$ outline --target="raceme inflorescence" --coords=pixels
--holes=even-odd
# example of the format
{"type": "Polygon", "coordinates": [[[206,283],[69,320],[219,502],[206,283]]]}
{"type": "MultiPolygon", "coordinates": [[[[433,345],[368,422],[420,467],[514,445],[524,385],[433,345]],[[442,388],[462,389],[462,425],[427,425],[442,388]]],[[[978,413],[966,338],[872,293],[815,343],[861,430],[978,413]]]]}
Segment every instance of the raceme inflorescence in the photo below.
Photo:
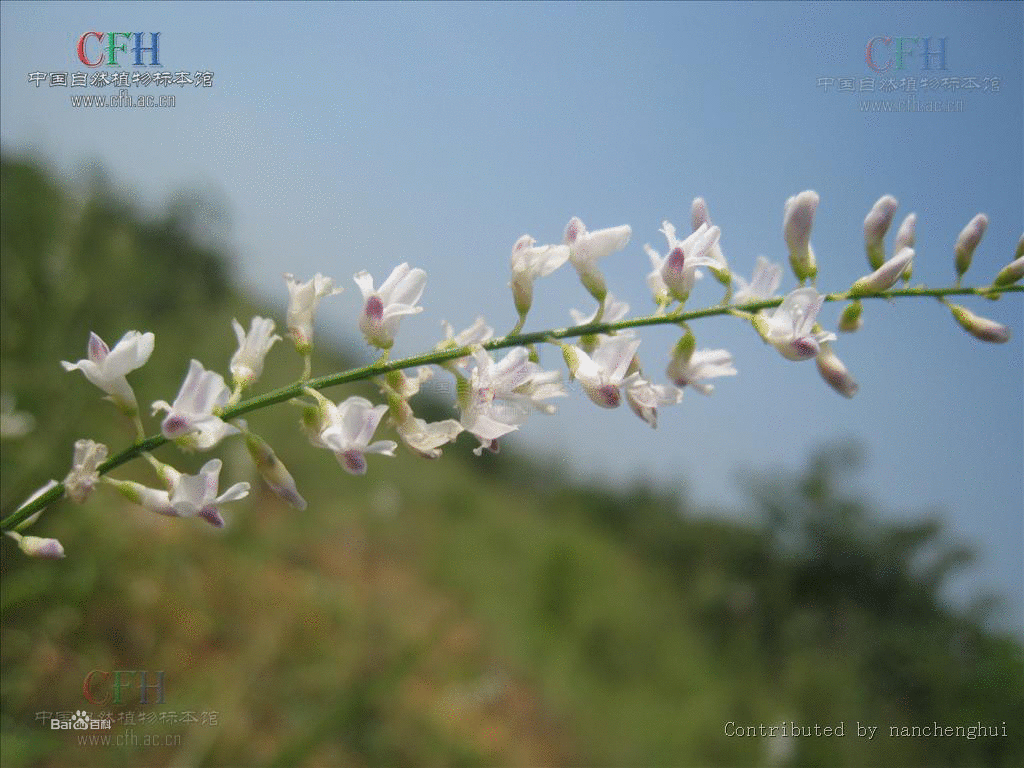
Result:
{"type": "Polygon", "coordinates": [[[525,234],[512,246],[510,289],[518,318],[510,333],[498,338],[482,316],[458,334],[445,322],[445,337],[429,352],[399,360],[389,358],[403,319],[419,313],[428,275],[421,269],[400,263],[380,284],[367,270],[353,276],[362,298],[357,325],[368,343],[382,352],[372,365],[314,378],[311,374],[315,316],[320,301],[343,291],[320,273],[305,282],[284,274],[288,291],[287,332],[303,362],[302,375],[290,385],[243,400],[242,395],[260,379],[268,353],[281,339],[271,318],[253,317],[248,330],[233,320],[238,349],[228,363],[231,382],[193,358],[174,401],[152,402],[151,415],[163,414],[159,433],[147,437],[137,399],[126,376],[146,364],[155,347],[154,334],[130,330],[112,347],[91,332],[84,360],[61,363],[67,371],[80,371],[134,425],[136,441],[112,456],[106,446],[85,438],[75,443],[72,468],[62,482],[50,480],[0,523],[4,532],[30,557],[63,558],[58,540],[23,534],[61,496],[81,504],[100,485],[153,512],[172,517],[197,517],[218,528],[225,524],[221,506],[248,496],[249,483],[237,483],[220,492],[221,459],[212,458],[194,475],[184,474],[153,454],[169,441],[188,451],[208,451],[225,440],[242,439],[266,486],[292,507],[302,510],[307,505],[285,465],[242,416],[280,402],[295,401],[302,407],[298,425],[313,446],[333,452],[343,471],[365,475],[373,456],[394,456],[400,444],[417,455],[434,459],[464,431],[478,441],[474,453],[496,452],[503,437],[519,429],[533,412],[554,413],[553,400],[568,395],[562,371],[541,366],[540,352],[547,344],[559,347],[567,374],[598,407],[617,408],[624,402],[648,425],[657,427],[658,409],[679,403],[687,387],[708,396],[714,379],[738,374],[727,350],[698,348],[691,323],[707,316],[731,315],[747,323],[788,362],[814,359],[822,379],[839,394],[852,398],[859,386],[833,348],[838,336],[820,325],[817,317],[825,302],[845,302],[836,330],[847,334],[861,327],[864,299],[931,297],[947,305],[956,323],[977,339],[998,344],[1009,340],[1009,329],[948,300],[953,296],[997,297],[1024,290],[1024,234],[1013,258],[987,286],[961,286],[987,226],[987,217],[979,213],[962,231],[953,248],[955,284],[937,289],[910,285],[915,254],[916,214],[905,217],[888,251],[884,242],[899,203],[887,194],[873,206],[864,221],[865,250],[871,271],[842,292],[823,294],[817,290],[818,263],[810,239],[819,196],[810,189],[788,199],[784,209],[783,233],[797,287],[780,297],[784,267],[758,256],[750,281],[734,274],[719,244],[721,233],[711,222],[704,199],[693,200],[690,233],[681,239],[671,221],[662,222],[666,252],[644,245],[652,267],[646,278],[656,309],[651,315],[630,317],[628,305],[612,296],[600,267],[601,260],[627,247],[633,230],[625,225],[590,231],[578,217],[567,223],[562,243],[541,245],[525,234]],[[573,325],[565,328],[523,332],[533,302],[534,282],[570,262],[597,305],[589,316],[572,309],[573,325]],[[678,325],[682,334],[670,351],[663,381],[647,375],[638,358],[640,327],[678,325]],[[455,417],[430,423],[417,416],[411,400],[437,372],[455,379],[455,417]],[[690,311],[685,306],[704,269],[725,289],[720,303],[690,311]],[[109,472],[139,456],[150,462],[156,477],[155,487],[111,477],[109,472]],[[321,390],[370,379],[380,391],[378,403],[355,395],[335,403],[321,390]],[[384,422],[398,440],[376,437],[384,422]]]}

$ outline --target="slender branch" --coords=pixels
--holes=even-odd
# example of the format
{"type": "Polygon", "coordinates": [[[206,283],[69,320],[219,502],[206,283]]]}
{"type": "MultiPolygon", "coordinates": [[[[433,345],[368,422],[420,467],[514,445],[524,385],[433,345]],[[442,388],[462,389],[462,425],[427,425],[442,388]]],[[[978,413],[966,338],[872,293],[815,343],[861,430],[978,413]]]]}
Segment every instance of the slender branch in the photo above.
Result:
{"type": "MultiPolygon", "coordinates": [[[[702,318],[732,314],[738,312],[752,313],[779,306],[785,297],[738,305],[721,304],[693,311],[655,314],[616,322],[599,322],[559,329],[525,333],[515,332],[481,344],[489,351],[597,334],[609,334],[628,329],[668,324],[680,324],[702,318]]],[[[367,366],[298,382],[246,400],[224,410],[220,416],[224,421],[300,396],[306,387],[318,390],[363,380],[390,372],[421,366],[438,364],[471,354],[469,347],[457,347],[385,362],[381,360],[367,366]]],[[[914,297],[944,298],[950,296],[976,295],[991,298],[1006,293],[1024,293],[1024,286],[1016,285],[1001,287],[988,286],[975,288],[957,286],[929,290],[925,287],[897,289],[855,296],[857,300],[914,297]]],[[[128,462],[169,442],[161,433],[142,439],[108,459],[97,468],[102,476],[128,462]]],[[[0,531],[13,530],[36,512],[64,496],[63,483],[57,485],[0,521],[0,531]]],[[[824,294],[824,302],[837,302],[851,299],[849,292],[824,294]]]]}

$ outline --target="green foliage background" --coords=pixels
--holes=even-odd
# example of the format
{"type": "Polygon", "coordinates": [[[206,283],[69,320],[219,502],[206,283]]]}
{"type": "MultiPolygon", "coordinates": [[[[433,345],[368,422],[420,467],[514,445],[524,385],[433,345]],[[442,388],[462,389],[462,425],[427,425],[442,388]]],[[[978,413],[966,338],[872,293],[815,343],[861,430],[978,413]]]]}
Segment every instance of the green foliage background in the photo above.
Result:
{"type": "MultiPolygon", "coordinates": [[[[227,510],[228,528],[216,532],[199,521],[158,518],[101,488],[81,507],[62,501],[31,532],[61,539],[69,556],[60,562],[31,561],[7,539],[0,552],[2,627],[0,758],[5,766],[474,766],[478,765],[709,766],[766,765],[1015,766],[1024,764],[1024,667],[1020,639],[987,629],[985,604],[954,611],[939,597],[945,577],[970,561],[970,552],[946,540],[939,520],[884,524],[871,503],[846,491],[858,458],[854,446],[833,448],[811,458],[802,475],[752,482],[746,524],[704,516],[676,494],[646,485],[623,491],[578,487],[527,456],[473,457],[461,442],[435,463],[409,456],[374,461],[366,478],[352,478],[297,433],[295,409],[281,405],[249,419],[289,466],[310,508],[298,514],[261,487],[239,442],[227,440],[215,453],[225,458],[224,484],[248,478],[255,492],[227,510]],[[80,744],[76,732],[52,731],[38,713],[98,711],[82,694],[83,679],[92,670],[164,670],[166,702],[142,706],[131,689],[124,704],[104,709],[122,718],[112,733],[137,739],[119,747],[80,744]],[[728,723],[844,726],[844,737],[729,738],[722,729],[728,723]],[[1006,727],[1007,737],[891,738],[888,727],[979,724],[1006,727]],[[216,714],[216,723],[180,723],[185,712],[216,714]],[[856,737],[857,722],[880,726],[873,740],[856,737]]],[[[224,372],[235,343],[229,319],[269,313],[233,288],[228,259],[209,232],[219,210],[207,201],[180,199],[154,220],[113,194],[101,176],[80,187],[66,187],[30,161],[5,157],[2,166],[2,390],[37,419],[34,433],[2,444],[0,502],[5,516],[46,479],[66,474],[74,440],[88,435],[117,449],[132,431],[79,373],[65,374],[57,361],[80,359],[91,329],[112,344],[128,329],[155,331],[156,352],[132,378],[140,403],[173,398],[191,357],[224,372]]],[[[262,387],[284,384],[301,370],[298,358],[284,342],[273,348],[262,387]]],[[[164,447],[159,457],[192,472],[207,459],[164,447]]],[[[314,372],[344,368],[343,352],[319,348],[314,372]]],[[[154,483],[145,462],[134,462],[116,475],[154,483]]],[[[418,409],[435,417],[448,406],[424,401],[418,409]]]]}

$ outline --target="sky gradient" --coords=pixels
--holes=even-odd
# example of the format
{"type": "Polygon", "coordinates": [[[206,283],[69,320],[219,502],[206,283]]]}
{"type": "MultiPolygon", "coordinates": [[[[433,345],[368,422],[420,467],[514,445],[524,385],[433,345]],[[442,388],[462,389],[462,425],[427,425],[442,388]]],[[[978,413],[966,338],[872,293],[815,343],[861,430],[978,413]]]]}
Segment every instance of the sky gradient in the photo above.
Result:
{"type": "MultiPolygon", "coordinates": [[[[663,251],[662,219],[688,232],[692,198],[705,197],[732,269],[748,279],[758,254],[786,263],[781,216],[785,198],[809,188],[821,194],[813,235],[822,291],[841,290],[866,272],[862,220],[875,200],[887,192],[918,217],[915,279],[936,287],[952,282],[953,242],[970,217],[984,211],[991,221],[967,282],[985,283],[1011,259],[1024,225],[1022,4],[699,4],[430,4],[2,3],[0,137],[5,152],[34,153],[71,178],[102,166],[117,190],[154,210],[179,190],[202,190],[225,205],[221,235],[245,287],[285,311],[283,272],[330,275],[347,290],[322,304],[317,331],[365,350],[356,325],[359,293],[351,276],[364,267],[379,281],[403,260],[428,272],[423,314],[404,320],[394,355],[413,354],[437,343],[442,319],[464,328],[481,311],[501,334],[516,321],[508,284],[508,255],[520,234],[555,243],[574,214],[593,229],[630,223],[633,241],[601,264],[611,289],[639,314],[651,311],[644,242],[663,251]],[[163,69],[214,72],[212,88],[150,88],[146,93],[176,93],[174,109],[75,109],[68,89],[30,85],[29,72],[90,71],[76,59],[76,41],[89,31],[159,31],[163,69]],[[980,86],[917,92],[917,101],[961,101],[958,112],[863,113],[861,102],[912,98],[883,91],[887,78],[950,77],[980,86]],[[869,69],[865,49],[875,37],[945,39],[945,60],[922,59],[919,49],[885,74],[869,69]],[[875,93],[840,91],[839,79],[873,82],[875,93]]],[[[1002,623],[1024,624],[1024,435],[1021,298],[968,305],[1012,328],[1009,345],[985,345],[962,333],[936,301],[869,302],[862,331],[840,337],[835,349],[860,382],[860,394],[848,402],[823,385],[812,363],[786,362],[737,319],[716,319],[693,324],[699,345],[732,351],[740,375],[720,381],[710,399],[692,391],[651,430],[627,410],[601,411],[578,393],[560,403],[558,416],[533,418],[512,440],[562,463],[568,473],[623,483],[639,475],[679,489],[694,502],[727,510],[745,505],[742,474],[800,469],[814,448],[849,436],[863,443],[868,460],[854,487],[895,517],[941,512],[953,537],[981,548],[981,560],[953,591],[956,597],[994,588],[1010,601],[1002,623]]],[[[571,306],[590,313],[592,302],[569,267],[539,282],[527,330],[567,325],[571,306]]],[[[640,355],[650,375],[660,378],[676,332],[654,328],[644,332],[640,355]]],[[[689,300],[692,308],[719,301],[719,286],[705,278],[689,300]]],[[[893,44],[877,44],[873,63],[881,69],[893,55],[893,44]]],[[[822,323],[833,330],[839,309],[825,308],[822,323]]],[[[558,354],[545,354],[547,367],[561,365],[558,354]]],[[[796,287],[788,269],[781,291],[796,287]]]]}

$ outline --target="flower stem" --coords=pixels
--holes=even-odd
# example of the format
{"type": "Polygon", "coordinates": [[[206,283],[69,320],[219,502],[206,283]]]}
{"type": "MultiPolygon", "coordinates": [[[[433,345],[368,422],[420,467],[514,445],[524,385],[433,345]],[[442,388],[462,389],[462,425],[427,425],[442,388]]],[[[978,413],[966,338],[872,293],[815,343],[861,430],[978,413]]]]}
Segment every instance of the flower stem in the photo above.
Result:
{"type": "MultiPolygon", "coordinates": [[[[556,343],[560,340],[596,334],[609,334],[632,328],[683,323],[703,318],[730,314],[751,317],[758,311],[780,306],[784,296],[740,305],[720,304],[697,310],[667,314],[654,314],[616,322],[596,322],[564,328],[521,333],[517,327],[514,332],[481,344],[488,351],[545,343],[556,343]]],[[[428,365],[434,365],[470,355],[470,348],[464,346],[388,361],[385,356],[369,365],[316,378],[309,378],[310,356],[305,357],[306,368],[302,379],[292,384],[243,401],[224,409],[221,418],[226,421],[250,412],[293,399],[303,394],[305,389],[319,390],[367,379],[394,371],[428,365]]],[[[975,288],[955,286],[945,288],[931,289],[923,287],[894,289],[856,296],[858,300],[875,298],[888,300],[911,297],[928,297],[943,300],[948,296],[976,295],[989,298],[1003,294],[1024,292],[1024,286],[1016,285],[1001,287],[987,286],[975,288]]],[[[112,456],[99,466],[98,471],[102,475],[169,442],[161,433],[148,437],[141,438],[131,446],[112,456]]],[[[48,491],[0,521],[0,530],[8,532],[39,510],[64,496],[63,484],[59,483],[48,491]]],[[[852,299],[849,292],[825,294],[824,302],[839,302],[852,299]]]]}

